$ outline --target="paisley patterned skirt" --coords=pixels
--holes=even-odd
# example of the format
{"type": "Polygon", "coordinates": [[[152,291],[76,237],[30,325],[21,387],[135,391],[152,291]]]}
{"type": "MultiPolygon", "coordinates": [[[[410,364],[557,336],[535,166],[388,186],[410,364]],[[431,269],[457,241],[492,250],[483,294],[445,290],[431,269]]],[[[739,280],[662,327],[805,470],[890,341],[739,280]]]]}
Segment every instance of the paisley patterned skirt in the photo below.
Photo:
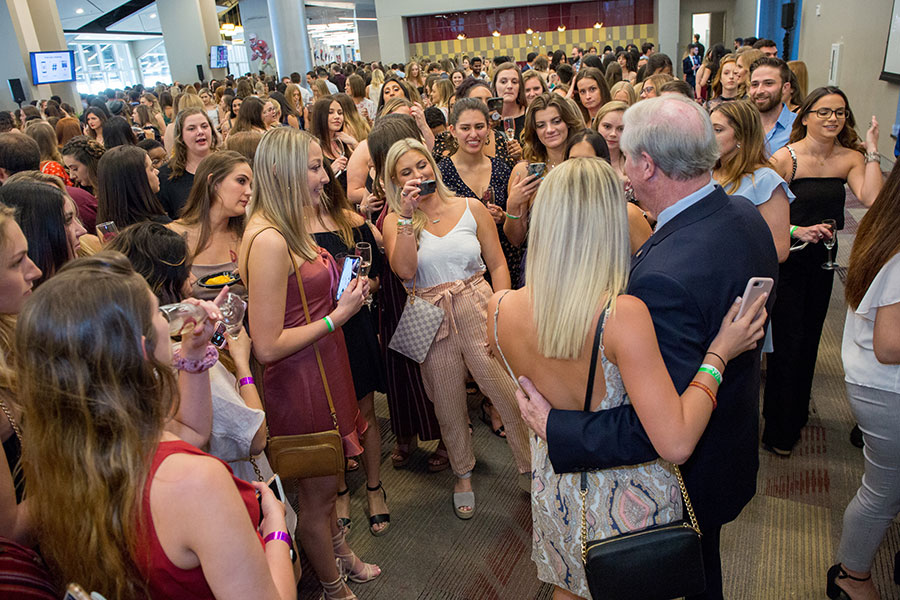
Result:
{"type": "MultiPolygon", "coordinates": [[[[549,459],[546,442],[531,434],[533,547],[532,554],[541,581],[558,586],[584,598],[590,597],[581,557],[582,502],[580,496],[581,473],[555,474],[549,459]]],[[[653,525],[669,523],[681,519],[682,501],[676,477],[667,463],[655,461],[629,467],[588,472],[587,505],[587,541],[606,538],[653,525]]]]}

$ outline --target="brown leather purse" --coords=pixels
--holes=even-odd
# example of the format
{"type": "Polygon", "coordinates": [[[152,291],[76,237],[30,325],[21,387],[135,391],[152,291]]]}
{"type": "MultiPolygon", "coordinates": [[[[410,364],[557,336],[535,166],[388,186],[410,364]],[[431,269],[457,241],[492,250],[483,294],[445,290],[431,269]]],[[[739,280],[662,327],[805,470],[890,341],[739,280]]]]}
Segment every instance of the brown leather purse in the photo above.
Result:
{"type": "MultiPolygon", "coordinates": [[[[333,428],[322,432],[269,437],[266,453],[273,470],[283,478],[307,478],[336,475],[344,470],[344,459],[341,435],[339,431],[336,413],[322,358],[317,343],[313,343],[320,374],[329,406],[333,428]]],[[[311,323],[309,310],[301,275],[293,256],[288,250],[298,285],[306,322],[311,323]]],[[[274,227],[267,227],[255,233],[248,246],[248,252],[257,235],[268,228],[278,230],[274,227]]],[[[249,274],[245,274],[245,281],[249,290],[249,274]]]]}

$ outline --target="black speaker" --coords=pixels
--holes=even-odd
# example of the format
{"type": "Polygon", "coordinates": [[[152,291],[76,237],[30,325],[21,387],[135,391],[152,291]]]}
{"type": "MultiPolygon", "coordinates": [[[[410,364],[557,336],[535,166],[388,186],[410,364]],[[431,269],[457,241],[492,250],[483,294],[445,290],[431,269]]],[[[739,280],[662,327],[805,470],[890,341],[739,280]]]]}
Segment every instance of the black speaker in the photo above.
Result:
{"type": "Polygon", "coordinates": [[[20,105],[26,101],[26,96],[20,79],[9,79],[8,82],[9,89],[14,102],[20,105]]]}
{"type": "Polygon", "coordinates": [[[791,2],[782,5],[781,27],[788,30],[794,28],[795,7],[795,3],[791,2]]]}
{"type": "Polygon", "coordinates": [[[196,65],[197,69],[198,79],[200,82],[204,81],[204,76],[203,65],[196,65]]]}

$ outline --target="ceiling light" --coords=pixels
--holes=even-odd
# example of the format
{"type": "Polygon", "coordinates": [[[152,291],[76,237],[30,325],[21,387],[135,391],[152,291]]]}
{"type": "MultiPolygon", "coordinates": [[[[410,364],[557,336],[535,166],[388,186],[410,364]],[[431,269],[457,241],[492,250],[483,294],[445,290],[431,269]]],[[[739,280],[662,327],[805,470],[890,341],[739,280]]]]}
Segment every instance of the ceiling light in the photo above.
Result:
{"type": "Polygon", "coordinates": [[[494,30],[492,33],[492,36],[495,37],[500,37],[501,34],[500,33],[498,30],[494,30]]]}
{"type": "Polygon", "coordinates": [[[84,9],[79,7],[75,9],[75,13],[80,15],[84,13],[84,9]]]}
{"type": "Polygon", "coordinates": [[[234,31],[236,26],[232,23],[223,23],[220,29],[226,31],[234,31]]]}
{"type": "Polygon", "coordinates": [[[600,29],[602,27],[602,23],[598,22],[596,22],[593,27],[596,29],[600,29]]]}
{"type": "Polygon", "coordinates": [[[566,26],[565,25],[561,25],[557,27],[557,31],[559,32],[563,32],[566,30],[566,26]]]}
{"type": "Polygon", "coordinates": [[[466,35],[462,33],[460,33],[457,37],[457,39],[461,41],[466,39],[466,35]]]}
{"type": "Polygon", "coordinates": [[[150,19],[155,19],[157,16],[157,14],[155,13],[151,13],[149,16],[150,19]]]}
{"type": "Polygon", "coordinates": [[[532,35],[534,32],[530,27],[524,32],[528,35],[532,35]]]}

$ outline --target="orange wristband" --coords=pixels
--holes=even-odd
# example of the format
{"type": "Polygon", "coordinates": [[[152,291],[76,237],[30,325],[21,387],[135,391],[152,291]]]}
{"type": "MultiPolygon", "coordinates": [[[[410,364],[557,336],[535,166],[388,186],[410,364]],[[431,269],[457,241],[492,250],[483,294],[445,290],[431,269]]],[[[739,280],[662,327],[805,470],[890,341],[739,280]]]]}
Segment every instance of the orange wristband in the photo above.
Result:
{"type": "Polygon", "coordinates": [[[704,384],[700,382],[696,381],[691,381],[688,387],[695,387],[701,390],[707,394],[710,399],[712,403],[713,410],[715,410],[717,406],[716,396],[710,388],[704,384]]]}

